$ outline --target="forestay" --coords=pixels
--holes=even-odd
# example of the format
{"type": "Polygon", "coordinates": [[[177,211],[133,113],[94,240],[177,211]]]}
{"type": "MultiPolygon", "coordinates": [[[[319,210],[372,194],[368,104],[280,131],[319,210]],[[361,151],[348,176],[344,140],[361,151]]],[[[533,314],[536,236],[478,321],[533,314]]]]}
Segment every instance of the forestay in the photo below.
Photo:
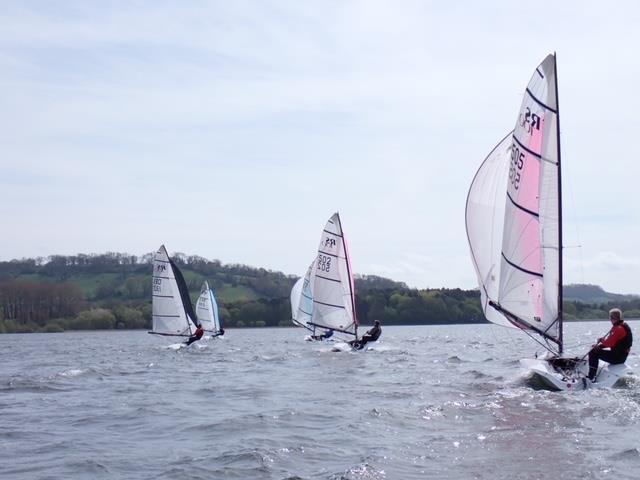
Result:
{"type": "Polygon", "coordinates": [[[313,297],[311,289],[311,274],[314,264],[312,263],[307,270],[305,276],[299,279],[294,285],[292,289],[290,298],[291,302],[292,320],[295,325],[310,328],[307,324],[311,319],[313,308],[313,297]]]}
{"type": "Polygon", "coordinates": [[[206,280],[201,287],[201,292],[196,305],[196,315],[203,328],[207,332],[211,332],[216,334],[221,331],[221,323],[219,315],[217,303],[213,292],[210,288],[206,280]]]}
{"type": "Polygon", "coordinates": [[[151,333],[173,336],[190,336],[195,327],[195,316],[184,279],[179,269],[169,257],[163,244],[154,256],[154,263],[152,281],[152,317],[153,329],[151,333]]]}
{"type": "Polygon", "coordinates": [[[357,321],[355,310],[353,276],[352,274],[347,245],[342,228],[339,214],[335,213],[326,224],[321,237],[316,260],[312,266],[310,282],[313,304],[311,325],[332,329],[356,335],[357,321]]]}
{"type": "Polygon", "coordinates": [[[503,325],[513,325],[533,331],[561,345],[561,325],[559,314],[561,274],[558,112],[556,81],[555,56],[550,54],[536,69],[527,87],[515,128],[488,156],[475,176],[467,198],[466,220],[469,243],[481,290],[483,309],[488,320],[503,325]]]}

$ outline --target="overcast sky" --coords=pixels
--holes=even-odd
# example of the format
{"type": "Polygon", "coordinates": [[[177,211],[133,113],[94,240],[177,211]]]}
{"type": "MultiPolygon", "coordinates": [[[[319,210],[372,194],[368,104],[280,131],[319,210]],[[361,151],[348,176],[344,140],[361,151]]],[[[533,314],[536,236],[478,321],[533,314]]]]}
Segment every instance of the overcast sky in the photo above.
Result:
{"type": "Polygon", "coordinates": [[[515,124],[524,88],[537,64],[556,50],[558,59],[564,199],[565,283],[593,283],[618,293],[640,293],[639,214],[638,201],[640,106],[638,87],[640,76],[640,3],[635,1],[441,2],[399,0],[325,1],[27,1],[0,4],[0,259],[113,251],[142,255],[164,243],[170,250],[302,275],[314,256],[324,224],[334,211],[340,211],[356,273],[384,275],[414,287],[477,287],[464,227],[465,200],[470,183],[483,158],[515,124]]]}

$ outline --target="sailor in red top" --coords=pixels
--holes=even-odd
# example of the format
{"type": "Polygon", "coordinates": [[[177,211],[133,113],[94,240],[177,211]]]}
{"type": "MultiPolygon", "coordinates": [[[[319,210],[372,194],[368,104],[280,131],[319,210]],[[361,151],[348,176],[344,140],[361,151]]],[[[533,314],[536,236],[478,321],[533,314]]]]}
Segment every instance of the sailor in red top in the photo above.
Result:
{"type": "Polygon", "coordinates": [[[625,362],[632,345],[632,333],[630,327],[622,320],[622,313],[620,309],[614,308],[609,311],[610,320],[612,324],[612,328],[606,336],[598,339],[598,342],[589,353],[589,371],[588,378],[595,382],[599,360],[601,359],[611,364],[620,364],[625,362]]]}
{"type": "Polygon", "coordinates": [[[201,339],[204,334],[204,330],[201,325],[200,323],[192,336],[187,340],[186,345],[190,345],[192,343],[201,339]]]}

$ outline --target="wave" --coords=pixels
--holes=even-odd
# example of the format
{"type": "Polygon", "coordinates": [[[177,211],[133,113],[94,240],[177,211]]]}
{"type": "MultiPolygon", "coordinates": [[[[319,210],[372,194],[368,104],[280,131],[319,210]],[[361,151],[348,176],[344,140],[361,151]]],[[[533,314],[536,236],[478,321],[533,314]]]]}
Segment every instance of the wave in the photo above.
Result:
{"type": "Polygon", "coordinates": [[[625,450],[613,454],[609,456],[610,459],[615,460],[629,460],[640,461],[640,450],[637,448],[633,448],[625,450]]]}
{"type": "Polygon", "coordinates": [[[328,478],[331,480],[380,480],[386,479],[385,470],[377,469],[367,463],[360,463],[362,464],[355,465],[342,472],[333,474],[328,478]]]}
{"type": "Polygon", "coordinates": [[[63,392],[67,390],[64,386],[48,381],[18,378],[20,379],[11,379],[5,382],[0,383],[0,391],[19,393],[17,392],[36,393],[52,393],[63,392]]]}

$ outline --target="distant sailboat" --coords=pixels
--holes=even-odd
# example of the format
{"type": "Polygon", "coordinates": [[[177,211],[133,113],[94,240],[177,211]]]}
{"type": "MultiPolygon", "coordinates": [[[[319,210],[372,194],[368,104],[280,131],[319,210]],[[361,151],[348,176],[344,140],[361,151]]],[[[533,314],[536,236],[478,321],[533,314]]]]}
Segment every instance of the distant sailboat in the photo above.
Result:
{"type": "Polygon", "coordinates": [[[200,322],[205,332],[210,333],[212,337],[223,335],[224,333],[218,310],[218,306],[213,292],[210,288],[207,281],[205,281],[202,286],[200,295],[196,305],[196,313],[198,321],[200,322]]]}
{"type": "Polygon", "coordinates": [[[196,318],[183,275],[173,261],[169,257],[163,244],[154,255],[152,285],[152,330],[148,333],[167,336],[190,337],[196,329],[196,318]]]}
{"type": "MultiPolygon", "coordinates": [[[[587,370],[585,359],[563,357],[562,278],[562,214],[559,109],[555,55],[549,55],[536,69],[526,89],[515,129],[502,139],[481,165],[469,190],[466,209],[466,227],[473,261],[479,282],[483,312],[488,320],[499,325],[519,328],[547,349],[549,353],[545,358],[522,360],[523,364],[537,375],[544,386],[555,390],[580,389],[588,385],[582,379],[587,370]]],[[[627,369],[623,364],[604,367],[598,377],[598,386],[612,386],[627,369]]]]}
{"type": "MultiPolygon", "coordinates": [[[[358,321],[356,316],[354,282],[347,245],[339,215],[335,213],[327,222],[322,233],[316,259],[308,271],[309,277],[309,289],[312,309],[306,310],[308,303],[304,305],[306,312],[311,314],[309,318],[305,317],[306,325],[351,335],[357,340],[358,321]]],[[[299,306],[298,313],[303,310],[299,306]]]]}
{"type": "Polygon", "coordinates": [[[305,276],[299,279],[292,288],[290,296],[292,321],[294,325],[305,328],[313,332],[314,328],[306,324],[312,318],[313,302],[310,279],[313,266],[312,263],[307,270],[305,276]]]}

